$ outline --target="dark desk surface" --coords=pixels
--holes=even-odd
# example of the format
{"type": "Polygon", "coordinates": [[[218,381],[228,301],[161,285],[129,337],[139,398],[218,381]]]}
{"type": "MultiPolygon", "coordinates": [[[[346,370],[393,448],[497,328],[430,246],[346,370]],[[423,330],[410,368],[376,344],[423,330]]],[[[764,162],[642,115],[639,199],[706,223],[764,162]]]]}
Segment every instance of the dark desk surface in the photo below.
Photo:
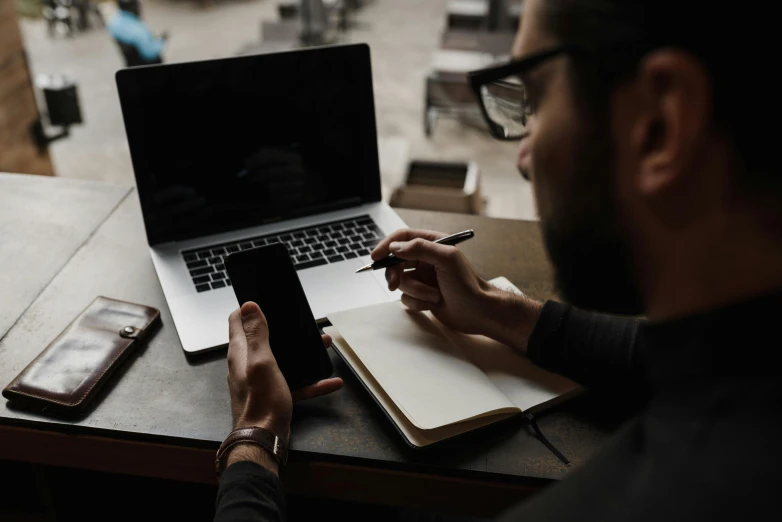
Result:
{"type": "MultiPolygon", "coordinates": [[[[199,358],[187,358],[182,350],[148,253],[136,191],[122,199],[122,192],[106,186],[91,196],[96,201],[122,201],[103,223],[94,220],[95,231],[41,291],[41,278],[17,268],[19,278],[38,295],[0,342],[0,385],[5,385],[98,294],[159,307],[164,324],[151,341],[128,362],[88,415],[81,419],[58,419],[11,409],[0,401],[0,449],[0,458],[14,459],[213,482],[211,452],[231,430],[224,350],[199,358]],[[119,443],[127,443],[150,451],[134,453],[119,443]],[[39,446],[27,452],[19,448],[20,443],[39,446]],[[83,464],[84,455],[96,456],[91,464],[83,464]],[[189,458],[186,449],[195,449],[198,457],[189,458]]],[[[334,476],[355,482],[349,471],[372,471],[376,481],[402,473],[451,480],[536,487],[563,476],[567,470],[523,425],[514,421],[431,451],[410,451],[337,357],[333,356],[337,374],[347,378],[343,391],[295,406],[291,458],[293,462],[331,464],[327,489],[336,487],[334,476]]],[[[485,277],[504,275],[530,296],[543,299],[552,295],[550,272],[541,244],[537,223],[442,213],[402,210],[398,212],[411,227],[436,229],[451,232],[473,227],[477,237],[461,247],[485,277]]],[[[544,416],[539,423],[545,433],[576,465],[594,451],[611,428],[585,419],[577,401],[544,416]]],[[[68,181],[30,179],[36,195],[20,192],[22,198],[46,198],[67,192],[68,181]]],[[[329,495],[343,492],[312,489],[318,475],[311,466],[301,473],[290,472],[289,482],[300,490],[329,495]]],[[[78,205],[62,205],[59,223],[78,222],[88,206],[83,201],[78,205]]],[[[33,227],[28,242],[44,246],[59,225],[33,227]]],[[[18,222],[0,213],[0,230],[18,222]]],[[[381,493],[378,501],[406,503],[408,499],[390,500],[381,493]]],[[[446,494],[459,491],[452,481],[446,494]]],[[[415,484],[410,475],[403,484],[415,484]]]]}

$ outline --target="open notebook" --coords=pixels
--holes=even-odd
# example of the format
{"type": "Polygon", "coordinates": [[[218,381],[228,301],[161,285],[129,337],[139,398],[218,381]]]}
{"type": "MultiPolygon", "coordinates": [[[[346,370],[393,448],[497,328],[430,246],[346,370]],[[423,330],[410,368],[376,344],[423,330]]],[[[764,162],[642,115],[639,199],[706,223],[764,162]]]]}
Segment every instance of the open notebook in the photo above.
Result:
{"type": "MultiPolygon", "coordinates": [[[[482,336],[460,334],[445,327],[429,313],[410,312],[399,302],[392,302],[331,314],[328,318],[333,326],[323,329],[333,337],[335,348],[390,418],[411,446],[420,448],[480,428],[523,412],[537,411],[572,396],[580,390],[579,386],[568,379],[539,368],[507,346],[482,336]]],[[[520,293],[506,278],[491,281],[498,287],[520,293]]]]}

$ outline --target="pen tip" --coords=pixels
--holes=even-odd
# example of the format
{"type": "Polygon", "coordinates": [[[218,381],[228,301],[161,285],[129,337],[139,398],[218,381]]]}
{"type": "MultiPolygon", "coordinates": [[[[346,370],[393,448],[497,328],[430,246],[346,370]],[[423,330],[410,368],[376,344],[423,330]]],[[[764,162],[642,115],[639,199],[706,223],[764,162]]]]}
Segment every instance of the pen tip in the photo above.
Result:
{"type": "Polygon", "coordinates": [[[356,273],[359,273],[371,270],[373,265],[369,264],[357,270],[356,273]]]}

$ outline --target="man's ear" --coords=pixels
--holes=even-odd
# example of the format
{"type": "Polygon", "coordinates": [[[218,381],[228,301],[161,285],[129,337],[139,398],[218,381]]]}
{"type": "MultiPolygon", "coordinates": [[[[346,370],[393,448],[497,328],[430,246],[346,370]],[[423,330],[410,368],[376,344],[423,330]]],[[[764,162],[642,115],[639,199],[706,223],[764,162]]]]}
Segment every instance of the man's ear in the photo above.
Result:
{"type": "Polygon", "coordinates": [[[677,192],[677,186],[686,193],[690,181],[687,176],[696,175],[693,169],[704,149],[712,123],[712,106],[713,96],[711,79],[703,65],[693,55],[677,50],[660,50],[650,54],[641,61],[634,84],[643,107],[630,136],[638,152],[638,190],[642,196],[654,198],[670,191],[677,192]]]}

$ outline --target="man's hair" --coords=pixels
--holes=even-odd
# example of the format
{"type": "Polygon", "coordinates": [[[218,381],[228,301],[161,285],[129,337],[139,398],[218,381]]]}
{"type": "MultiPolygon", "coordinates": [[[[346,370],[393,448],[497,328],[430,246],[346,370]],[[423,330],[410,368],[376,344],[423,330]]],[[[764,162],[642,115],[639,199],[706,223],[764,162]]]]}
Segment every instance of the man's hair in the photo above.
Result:
{"type": "Polygon", "coordinates": [[[577,56],[572,62],[575,90],[581,104],[590,112],[605,110],[610,94],[620,81],[633,75],[641,58],[654,48],[678,48],[696,57],[704,66],[710,76],[713,92],[713,112],[715,121],[733,140],[742,170],[740,182],[753,192],[773,189],[776,199],[782,194],[782,176],[776,170],[777,127],[779,120],[771,115],[779,114],[778,90],[773,79],[777,63],[772,26],[779,24],[769,10],[758,7],[756,3],[730,5],[704,0],[543,0],[543,26],[564,43],[584,50],[592,59],[579,60],[577,56]]]}
{"type": "Polygon", "coordinates": [[[118,7],[122,10],[127,11],[134,12],[138,11],[138,8],[140,4],[139,0],[117,0],[118,7]]]}

